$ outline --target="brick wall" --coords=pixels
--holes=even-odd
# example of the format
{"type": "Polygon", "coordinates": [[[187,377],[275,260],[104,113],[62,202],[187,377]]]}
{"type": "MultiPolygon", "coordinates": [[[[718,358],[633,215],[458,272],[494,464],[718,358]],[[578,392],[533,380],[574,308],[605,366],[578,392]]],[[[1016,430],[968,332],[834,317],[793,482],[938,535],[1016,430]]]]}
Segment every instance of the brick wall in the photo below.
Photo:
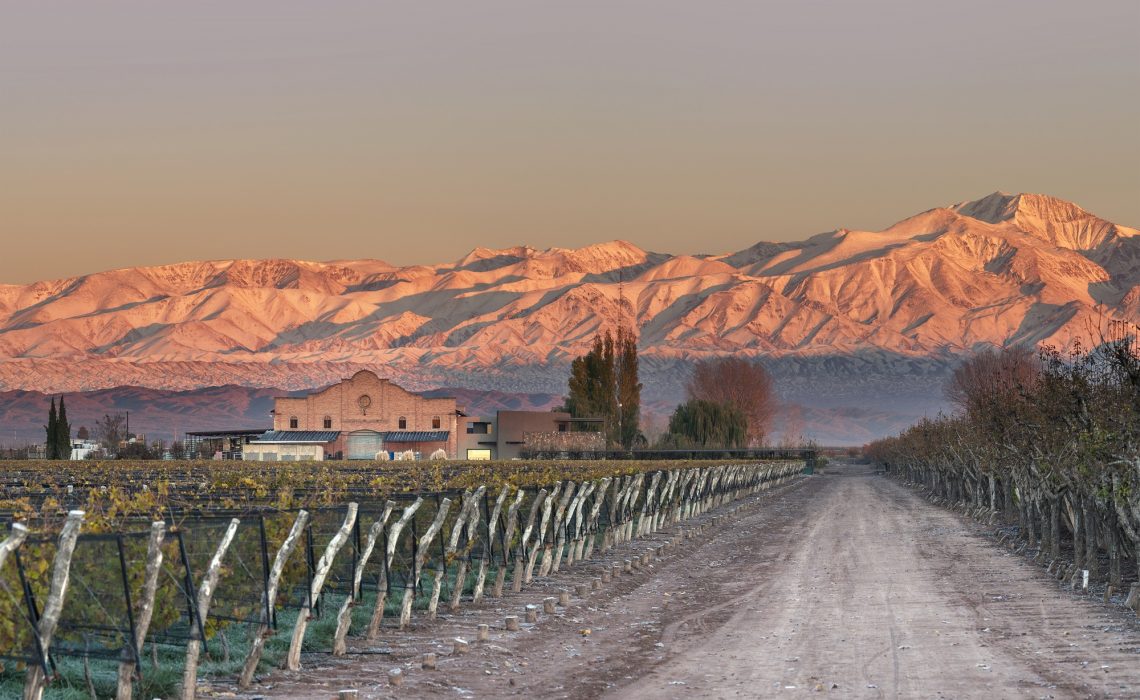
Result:
{"type": "Polygon", "coordinates": [[[279,397],[275,399],[274,430],[334,430],[346,433],[358,430],[372,430],[381,432],[401,429],[398,422],[401,416],[406,418],[406,431],[449,430],[449,439],[446,445],[432,442],[432,451],[441,445],[452,459],[458,453],[458,431],[455,398],[428,399],[408,391],[369,371],[360,371],[352,377],[319,392],[298,398],[279,397]],[[433,417],[440,417],[440,428],[433,428],[433,417]],[[297,417],[297,428],[290,427],[290,417],[297,417]],[[331,418],[331,427],[325,428],[325,417],[331,418]],[[367,405],[362,405],[361,398],[367,396],[367,405]]]}

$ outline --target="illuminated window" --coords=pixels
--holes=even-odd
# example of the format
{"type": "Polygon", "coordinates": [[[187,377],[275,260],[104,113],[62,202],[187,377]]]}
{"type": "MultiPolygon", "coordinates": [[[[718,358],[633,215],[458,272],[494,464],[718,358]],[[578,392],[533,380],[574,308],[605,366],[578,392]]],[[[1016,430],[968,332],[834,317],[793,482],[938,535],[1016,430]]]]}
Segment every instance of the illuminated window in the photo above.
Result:
{"type": "Polygon", "coordinates": [[[403,430],[407,429],[407,420],[405,416],[400,416],[398,420],[398,429],[403,430]]]}

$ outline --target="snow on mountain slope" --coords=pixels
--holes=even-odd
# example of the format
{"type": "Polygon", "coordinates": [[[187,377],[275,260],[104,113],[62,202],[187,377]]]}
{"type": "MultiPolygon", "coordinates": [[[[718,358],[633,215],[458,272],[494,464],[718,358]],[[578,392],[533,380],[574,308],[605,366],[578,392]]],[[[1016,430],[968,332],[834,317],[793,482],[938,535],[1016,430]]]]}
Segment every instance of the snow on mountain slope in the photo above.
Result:
{"type": "Polygon", "coordinates": [[[994,193],[980,199],[922,212],[879,232],[840,229],[791,243],[761,243],[717,257],[650,253],[621,240],[573,249],[477,248],[456,262],[399,268],[376,260],[313,262],[290,260],[209,261],[117,270],[26,285],[0,285],[0,389],[66,390],[133,383],[173,389],[236,382],[260,386],[296,386],[327,381],[329,366],[379,366],[444,379],[472,371],[503,378],[566,362],[585,350],[594,334],[624,322],[637,325],[643,357],[670,361],[728,352],[778,357],[887,353],[892,356],[948,358],[984,344],[1049,343],[1066,346],[1108,318],[1136,321],[1140,302],[1140,232],[1099,218],[1068,202],[1042,195],[994,193]],[[295,380],[282,383],[283,367],[295,380]],[[191,379],[177,374],[189,366],[191,379]]]}

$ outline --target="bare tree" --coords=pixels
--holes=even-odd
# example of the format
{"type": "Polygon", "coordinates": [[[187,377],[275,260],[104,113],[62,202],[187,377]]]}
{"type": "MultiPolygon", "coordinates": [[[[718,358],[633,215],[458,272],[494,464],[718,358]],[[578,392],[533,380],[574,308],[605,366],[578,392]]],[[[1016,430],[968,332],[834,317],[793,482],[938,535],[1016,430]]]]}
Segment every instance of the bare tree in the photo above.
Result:
{"type": "Polygon", "coordinates": [[[721,357],[697,362],[686,386],[687,398],[709,401],[732,406],[743,412],[748,424],[748,440],[751,445],[763,444],[777,407],[777,401],[771,376],[759,362],[739,357],[721,357]]]}
{"type": "Polygon", "coordinates": [[[1040,376],[1042,369],[1040,358],[1032,349],[1018,346],[999,349],[989,348],[976,353],[965,360],[957,367],[945,385],[944,394],[949,401],[962,411],[980,412],[988,408],[992,410],[1031,388],[1040,376]]]}
{"type": "Polygon", "coordinates": [[[120,442],[126,438],[125,425],[126,419],[123,414],[105,414],[103,418],[96,420],[94,433],[97,439],[107,451],[115,455],[118,451],[120,442]]]}

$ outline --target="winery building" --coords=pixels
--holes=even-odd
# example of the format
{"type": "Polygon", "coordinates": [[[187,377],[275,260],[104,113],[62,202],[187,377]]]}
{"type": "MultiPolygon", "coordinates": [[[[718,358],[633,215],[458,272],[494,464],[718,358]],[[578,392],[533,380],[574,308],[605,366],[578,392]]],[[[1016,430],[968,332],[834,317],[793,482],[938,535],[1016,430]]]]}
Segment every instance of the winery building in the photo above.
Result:
{"type": "Polygon", "coordinates": [[[273,428],[244,447],[244,460],[256,461],[346,459],[375,459],[378,452],[401,453],[409,450],[425,458],[441,448],[451,460],[458,456],[458,426],[463,414],[458,410],[455,398],[428,398],[408,391],[365,369],[344,381],[303,397],[276,397],[273,413],[273,428]]]}

